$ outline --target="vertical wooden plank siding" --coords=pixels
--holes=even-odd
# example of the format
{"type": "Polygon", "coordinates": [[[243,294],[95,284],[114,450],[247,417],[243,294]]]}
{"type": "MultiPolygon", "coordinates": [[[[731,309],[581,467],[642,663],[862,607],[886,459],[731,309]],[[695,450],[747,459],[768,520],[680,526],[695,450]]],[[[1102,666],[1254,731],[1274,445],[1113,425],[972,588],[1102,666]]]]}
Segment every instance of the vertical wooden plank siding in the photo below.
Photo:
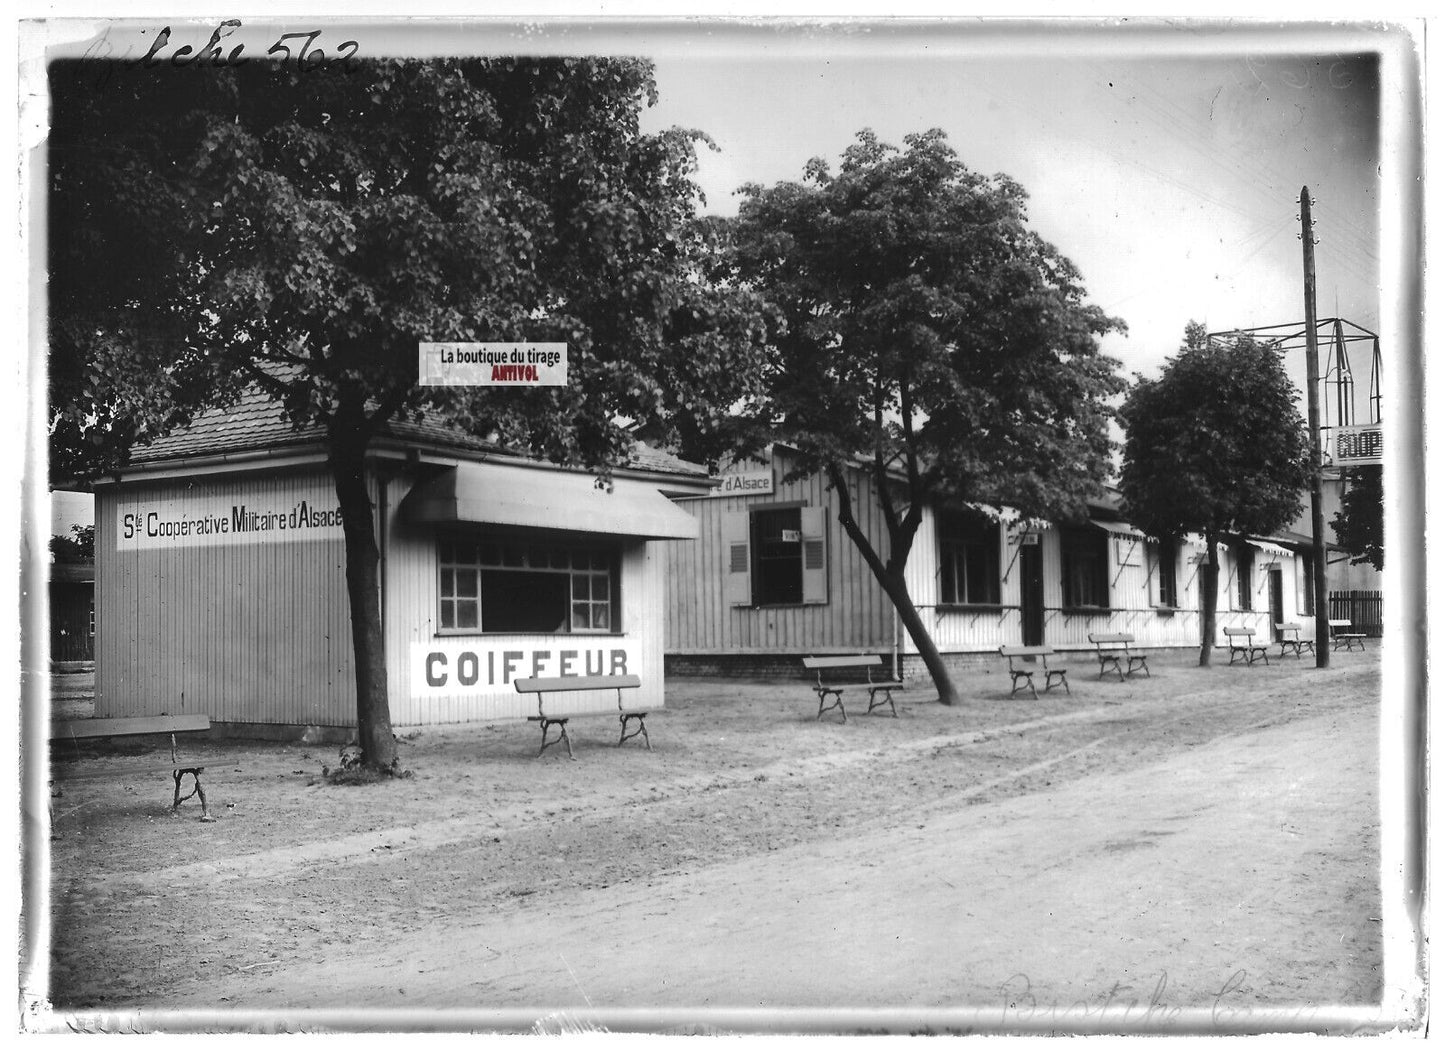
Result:
{"type": "MultiPolygon", "coordinates": [[[[385,609],[389,686],[393,719],[396,725],[421,725],[520,718],[536,713],[536,697],[520,695],[508,681],[480,681],[466,688],[458,682],[454,656],[459,652],[479,653],[484,668],[487,654],[511,649],[526,655],[515,677],[533,675],[529,663],[535,655],[548,654],[548,669],[555,669],[562,650],[577,653],[576,669],[584,672],[592,659],[599,669],[617,647],[628,650],[627,672],[641,676],[642,687],[626,692],[627,703],[657,707],[664,705],[661,614],[665,604],[662,556],[650,550],[658,545],[638,539],[601,541],[587,534],[575,534],[579,541],[620,549],[621,630],[606,634],[500,633],[438,633],[438,564],[436,527],[408,522],[399,508],[414,479],[403,474],[386,482],[387,550],[385,609]],[[425,680],[426,658],[431,653],[446,653],[446,685],[432,688],[425,680]]],[[[570,695],[567,704],[571,710],[616,711],[616,692],[597,691],[570,695]]]]}
{"type": "Polygon", "coordinates": [[[314,725],[355,725],[354,682],[343,546],[338,527],[331,539],[292,539],[279,531],[261,541],[237,542],[233,535],[197,543],[120,544],[121,514],[140,508],[221,508],[244,505],[257,511],[294,509],[303,499],[311,509],[335,510],[337,500],[328,475],[321,472],[107,486],[96,490],[97,626],[96,715],[107,717],[168,713],[205,713],[214,721],[314,725]]]}
{"type": "MultiPolygon", "coordinates": [[[[667,541],[657,545],[666,577],[666,652],[679,654],[885,652],[893,646],[893,609],[868,566],[837,520],[837,498],[821,474],[783,483],[789,461],[780,449],[773,458],[774,490],[771,494],[681,499],[676,503],[699,520],[699,538],[689,541],[667,541]],[[725,594],[728,550],[722,529],[725,516],[779,503],[825,508],[828,602],[754,608],[730,605],[725,594]]],[[[882,557],[887,558],[887,534],[872,479],[866,472],[852,471],[854,514],[882,557]]]]}

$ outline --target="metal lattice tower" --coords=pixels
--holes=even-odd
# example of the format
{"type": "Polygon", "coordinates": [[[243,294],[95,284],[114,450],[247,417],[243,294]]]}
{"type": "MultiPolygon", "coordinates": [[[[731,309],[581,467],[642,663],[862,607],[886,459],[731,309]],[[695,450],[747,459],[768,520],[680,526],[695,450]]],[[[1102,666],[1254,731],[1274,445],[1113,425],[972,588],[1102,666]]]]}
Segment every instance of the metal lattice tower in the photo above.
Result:
{"type": "MultiPolygon", "coordinates": [[[[1324,447],[1330,448],[1329,436],[1333,431],[1365,425],[1379,425],[1382,421],[1382,379],[1380,339],[1378,335],[1345,319],[1327,318],[1316,321],[1315,335],[1318,346],[1327,349],[1321,378],[1320,403],[1322,411],[1320,426],[1324,447]],[[1351,362],[1352,347],[1357,359],[1362,348],[1357,344],[1367,344],[1370,357],[1368,389],[1364,407],[1365,418],[1361,419],[1357,410],[1355,378],[1351,362]]],[[[1210,343],[1220,343],[1244,336],[1283,352],[1305,349],[1308,332],[1306,323],[1292,323],[1207,333],[1210,343]]]]}

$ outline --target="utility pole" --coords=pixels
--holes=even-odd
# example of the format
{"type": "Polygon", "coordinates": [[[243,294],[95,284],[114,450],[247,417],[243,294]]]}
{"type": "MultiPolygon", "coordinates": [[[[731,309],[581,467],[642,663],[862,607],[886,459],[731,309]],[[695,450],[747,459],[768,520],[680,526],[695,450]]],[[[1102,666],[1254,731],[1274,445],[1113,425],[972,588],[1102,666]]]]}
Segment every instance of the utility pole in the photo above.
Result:
{"type": "Polygon", "coordinates": [[[1320,444],[1319,362],[1316,332],[1316,284],[1313,229],[1309,189],[1305,186],[1301,190],[1300,201],[1303,251],[1306,346],[1308,423],[1310,436],[1311,480],[1311,514],[1313,549],[1313,586],[1315,601],[1315,647],[1317,668],[1326,668],[1329,664],[1328,594],[1326,588],[1323,498],[1322,456],[1320,444]]]}

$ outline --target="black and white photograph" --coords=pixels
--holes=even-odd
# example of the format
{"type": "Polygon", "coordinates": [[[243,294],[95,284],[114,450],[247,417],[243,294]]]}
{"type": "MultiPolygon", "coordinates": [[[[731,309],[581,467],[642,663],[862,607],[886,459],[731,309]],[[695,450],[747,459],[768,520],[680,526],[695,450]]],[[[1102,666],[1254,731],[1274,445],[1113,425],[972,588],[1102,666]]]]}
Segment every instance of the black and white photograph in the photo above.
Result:
{"type": "Polygon", "coordinates": [[[1429,1003],[1426,879],[1425,21],[835,15],[320,17],[288,14],[22,19],[18,39],[19,351],[10,377],[19,558],[19,1032],[470,1033],[540,1035],[1424,1035],[1429,1003]]]}

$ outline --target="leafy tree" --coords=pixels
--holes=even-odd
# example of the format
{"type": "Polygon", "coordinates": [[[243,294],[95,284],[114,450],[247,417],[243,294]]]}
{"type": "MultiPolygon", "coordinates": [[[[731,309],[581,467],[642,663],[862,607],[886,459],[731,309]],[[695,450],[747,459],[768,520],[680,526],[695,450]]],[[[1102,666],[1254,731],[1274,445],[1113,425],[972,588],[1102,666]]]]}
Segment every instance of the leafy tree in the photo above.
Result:
{"type": "Polygon", "coordinates": [[[892,601],[945,703],[956,703],[957,691],[908,590],[903,570],[929,501],[1002,503],[1031,515],[1077,516],[1108,470],[1107,399],[1123,389],[1114,361],[1098,352],[1098,337],[1123,325],[1085,302],[1079,275],[1071,263],[1027,226],[1024,190],[1005,176],[984,177],[964,167],[939,130],[906,136],[901,151],[864,130],[845,152],[836,175],[821,158],[807,164],[804,182],[745,186],[738,217],[728,225],[722,280],[756,290],[772,305],[769,333],[773,352],[763,376],[764,387],[734,435],[742,451],[779,439],[800,450],[799,474],[823,471],[837,496],[839,521],[892,601]],[[859,526],[847,469],[861,457],[874,480],[887,530],[886,545],[875,545],[859,526]]]}
{"type": "Polygon", "coordinates": [[[635,58],[377,60],[319,71],[254,61],[240,67],[175,70],[119,66],[98,78],[92,66],[53,64],[50,178],[52,463],[71,478],[123,464],[132,446],[168,432],[205,407],[230,405],[250,385],[265,391],[297,428],[322,427],[343,519],[357,684],[359,741],[368,767],[395,766],[377,592],[378,554],[363,469],[368,444],[390,420],[423,413],[557,460],[606,469],[629,449],[634,426],[665,435],[677,415],[715,421],[747,390],[758,315],[741,292],[712,293],[698,277],[707,231],[694,222],[696,132],[640,133],[639,112],[656,100],[651,64],[635,58]],[[569,347],[569,386],[527,389],[418,387],[419,341],[565,341],[569,347]]]}
{"type": "Polygon", "coordinates": [[[1191,532],[1203,535],[1207,556],[1200,569],[1202,602],[1200,666],[1211,664],[1215,631],[1219,569],[1217,545],[1230,536],[1266,534],[1286,525],[1300,513],[1302,491],[1310,484],[1308,432],[1297,408],[1297,393],[1284,368],[1279,351],[1242,336],[1227,344],[1208,341],[1203,325],[1190,322],[1180,351],[1167,361],[1158,380],[1137,379],[1120,411],[1126,431],[1120,486],[1127,514],[1134,523],[1156,535],[1177,538],[1191,532]]]}
{"type": "Polygon", "coordinates": [[[72,525],[70,536],[60,535],[52,535],[49,545],[52,561],[59,563],[81,564],[94,562],[94,534],[95,528],[93,524],[88,526],[72,525]]]}
{"type": "Polygon", "coordinates": [[[1383,467],[1379,465],[1365,465],[1349,469],[1346,473],[1346,490],[1342,500],[1342,508],[1332,517],[1331,526],[1341,547],[1352,555],[1351,564],[1368,564],[1378,571],[1384,570],[1384,514],[1383,467]]]}

